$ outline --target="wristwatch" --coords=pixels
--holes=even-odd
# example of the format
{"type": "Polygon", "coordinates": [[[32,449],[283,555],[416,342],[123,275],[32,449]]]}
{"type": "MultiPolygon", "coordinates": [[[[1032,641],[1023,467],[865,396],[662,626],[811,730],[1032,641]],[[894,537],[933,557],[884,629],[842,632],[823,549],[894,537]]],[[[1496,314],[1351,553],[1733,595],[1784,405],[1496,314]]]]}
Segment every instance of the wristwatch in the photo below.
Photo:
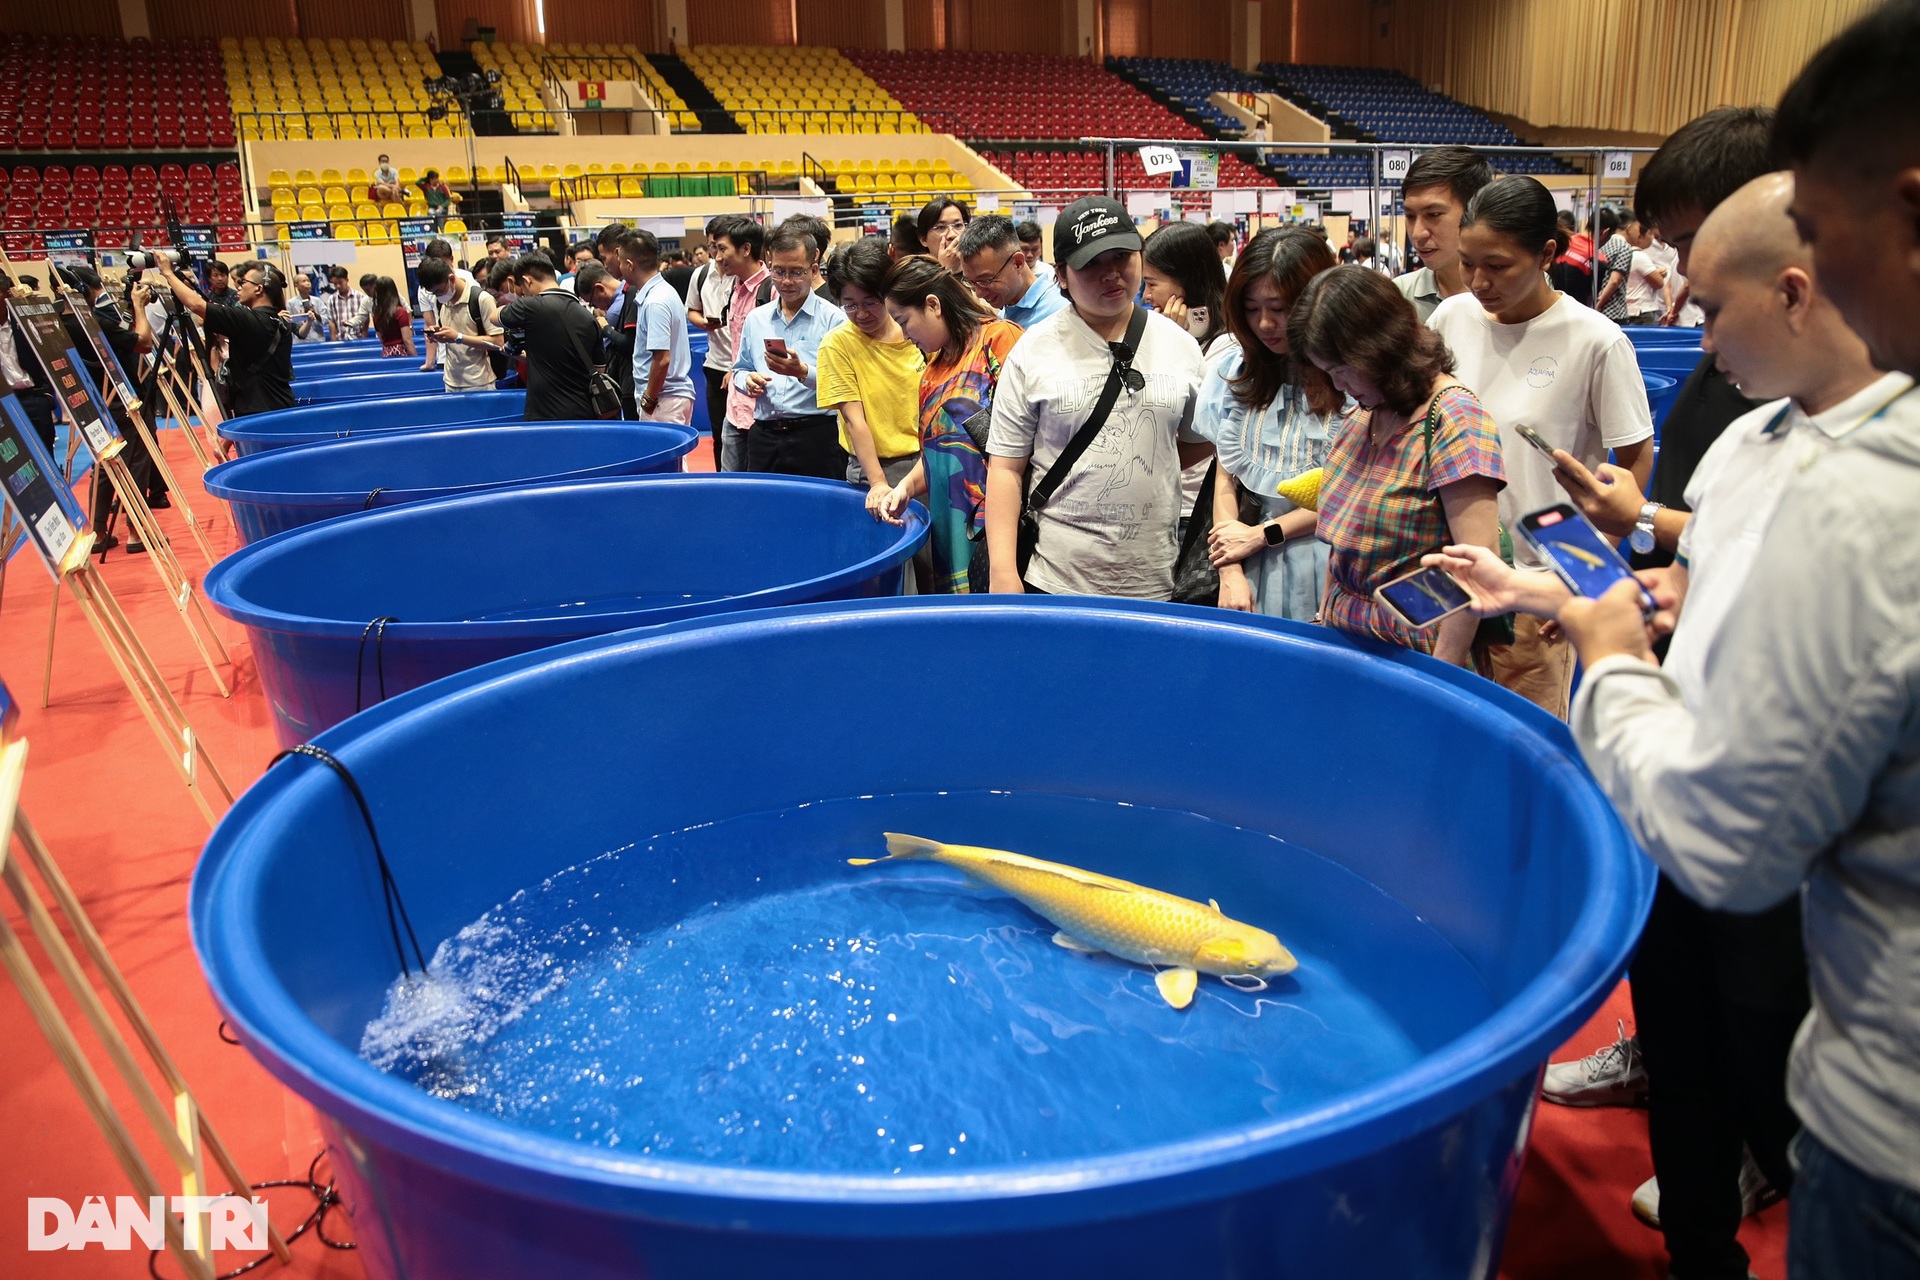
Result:
{"type": "Polygon", "coordinates": [[[1656,545],[1654,526],[1656,513],[1664,509],[1664,504],[1649,501],[1643,505],[1629,540],[1632,550],[1640,554],[1647,554],[1653,551],[1656,545]]]}
{"type": "Polygon", "coordinates": [[[1284,543],[1287,539],[1282,527],[1278,521],[1273,521],[1262,525],[1265,541],[1269,547],[1278,546],[1284,543]]]}

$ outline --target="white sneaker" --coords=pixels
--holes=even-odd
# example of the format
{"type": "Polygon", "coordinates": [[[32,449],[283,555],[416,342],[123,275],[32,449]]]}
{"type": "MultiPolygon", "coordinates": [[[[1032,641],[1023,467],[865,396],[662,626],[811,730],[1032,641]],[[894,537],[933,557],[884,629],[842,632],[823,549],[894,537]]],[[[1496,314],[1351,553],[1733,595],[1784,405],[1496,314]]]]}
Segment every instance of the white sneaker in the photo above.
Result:
{"type": "Polygon", "coordinates": [[[1571,1107],[1644,1106],[1646,1102],[1647,1077],[1636,1038],[1626,1034],[1623,1022],[1617,1022],[1618,1039],[1580,1060],[1549,1065],[1544,1074],[1542,1094],[1547,1101],[1571,1107]]]}
{"type": "MultiPolygon", "coordinates": [[[[1743,1162],[1739,1177],[1743,1217],[1750,1217],[1780,1200],[1782,1196],[1768,1181],[1749,1152],[1743,1152],[1743,1162]]],[[[1649,1178],[1634,1191],[1630,1201],[1635,1217],[1657,1230],[1660,1226],[1660,1192],[1657,1178],[1649,1178]]]]}

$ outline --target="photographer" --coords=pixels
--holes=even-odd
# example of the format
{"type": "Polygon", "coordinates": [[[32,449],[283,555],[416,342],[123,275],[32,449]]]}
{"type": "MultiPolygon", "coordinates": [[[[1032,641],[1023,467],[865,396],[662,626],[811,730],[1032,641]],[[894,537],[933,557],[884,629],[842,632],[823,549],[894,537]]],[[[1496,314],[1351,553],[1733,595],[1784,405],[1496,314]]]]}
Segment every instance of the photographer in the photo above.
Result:
{"type": "Polygon", "coordinates": [[[212,304],[177,274],[172,256],[162,254],[158,262],[160,274],[183,308],[202,321],[208,333],[228,340],[228,357],[225,364],[229,411],[235,417],[295,406],[291,353],[293,337],[279,314],[285,309],[284,282],[278,270],[266,262],[245,263],[235,272],[237,305],[212,304]]]}

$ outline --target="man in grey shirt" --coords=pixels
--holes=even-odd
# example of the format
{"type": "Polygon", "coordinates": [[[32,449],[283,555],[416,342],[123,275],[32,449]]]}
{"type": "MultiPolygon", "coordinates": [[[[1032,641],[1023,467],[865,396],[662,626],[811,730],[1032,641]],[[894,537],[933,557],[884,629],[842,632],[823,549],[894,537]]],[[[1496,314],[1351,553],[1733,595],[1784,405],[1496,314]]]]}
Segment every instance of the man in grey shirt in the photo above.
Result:
{"type": "MultiPolygon", "coordinates": [[[[1803,895],[1813,1006],[1793,1048],[1788,1094],[1805,1127],[1795,1142],[1788,1271],[1795,1277],[1920,1276],[1920,536],[1920,390],[1910,390],[1859,424],[1846,447],[1825,452],[1786,488],[1744,590],[1723,625],[1698,712],[1688,711],[1672,678],[1653,664],[1633,585],[1621,584],[1599,600],[1572,600],[1559,616],[1589,669],[1571,721],[1588,762],[1645,849],[1686,893],[1710,907],[1759,911],[1798,891],[1803,895]]],[[[1774,150],[1794,164],[1793,218],[1814,252],[1817,278],[1882,368],[1920,374],[1920,228],[1912,209],[1920,182],[1920,96],[1912,93],[1912,68],[1920,63],[1920,0],[1897,0],[1868,15],[1816,55],[1781,101],[1774,150]]]]}

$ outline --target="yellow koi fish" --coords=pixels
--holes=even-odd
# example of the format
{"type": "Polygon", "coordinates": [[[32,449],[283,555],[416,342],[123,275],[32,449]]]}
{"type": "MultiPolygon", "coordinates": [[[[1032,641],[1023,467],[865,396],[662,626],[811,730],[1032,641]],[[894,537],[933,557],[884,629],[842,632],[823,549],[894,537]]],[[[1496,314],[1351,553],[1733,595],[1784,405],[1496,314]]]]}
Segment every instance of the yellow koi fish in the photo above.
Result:
{"type": "Polygon", "coordinates": [[[1155,983],[1162,997],[1175,1009],[1186,1009],[1195,994],[1198,973],[1209,973],[1242,990],[1263,990],[1266,978],[1294,971],[1298,962],[1273,934],[1226,917],[1215,902],[1204,904],[1122,880],[1009,852],[976,847],[948,845],[921,837],[885,832],[889,854],[887,859],[849,859],[850,865],[865,866],[887,860],[930,860],[957,868],[975,880],[1005,892],[1059,927],[1052,941],[1069,950],[1112,955],[1159,969],[1155,983]]]}
{"type": "Polygon", "coordinates": [[[1557,541],[1553,544],[1557,550],[1574,558],[1594,569],[1598,569],[1604,567],[1604,562],[1602,558],[1589,550],[1567,542],[1557,541]]]}

